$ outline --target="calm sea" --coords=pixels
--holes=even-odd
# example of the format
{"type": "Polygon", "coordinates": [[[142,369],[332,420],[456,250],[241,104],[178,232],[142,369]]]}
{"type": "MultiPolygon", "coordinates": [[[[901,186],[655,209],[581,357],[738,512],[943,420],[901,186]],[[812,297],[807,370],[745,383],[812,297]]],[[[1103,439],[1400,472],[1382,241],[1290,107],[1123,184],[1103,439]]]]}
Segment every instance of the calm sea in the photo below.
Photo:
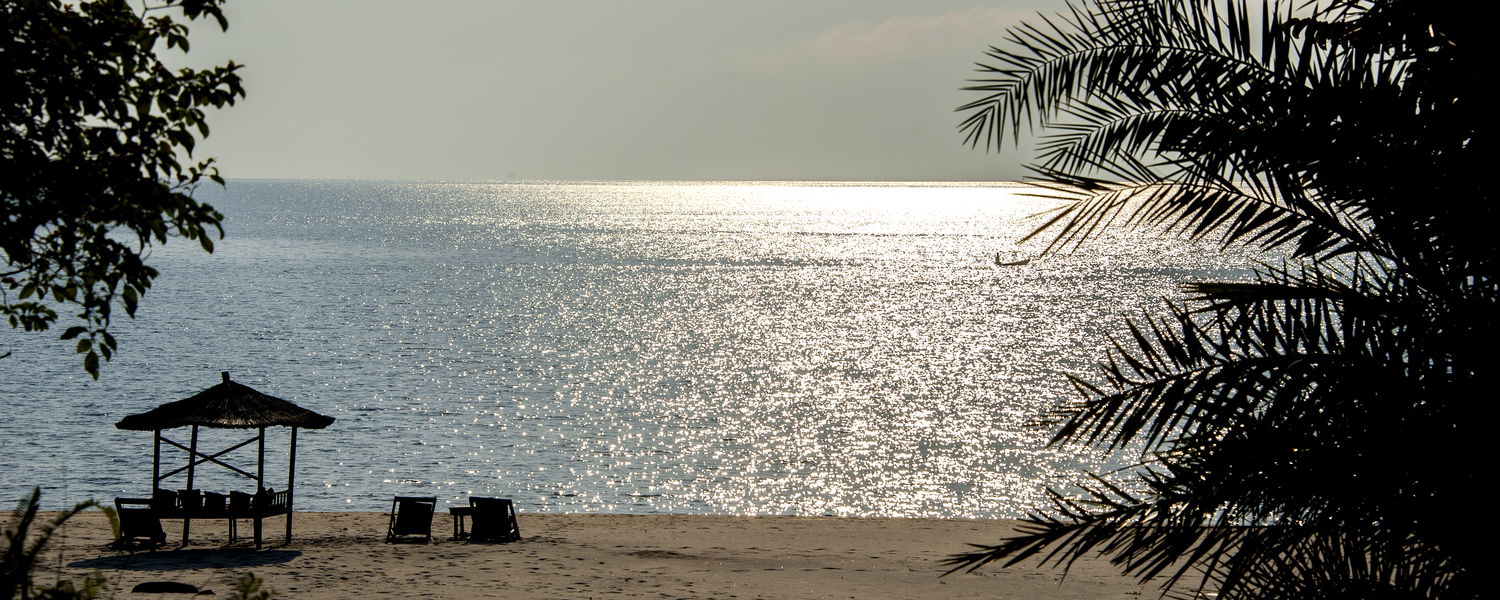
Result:
{"type": "MultiPolygon", "coordinates": [[[[1014,517],[1083,471],[1115,468],[1132,457],[1043,448],[1046,432],[1028,424],[1071,395],[1062,374],[1087,370],[1125,320],[1156,308],[1184,280],[1245,277],[1249,257],[1143,234],[1111,235],[1080,251],[1000,268],[993,263],[1034,257],[1038,247],[1016,245],[1050,203],[1004,185],[819,183],[468,183],[245,180],[199,192],[226,215],[226,236],[210,256],[179,240],[155,251],[151,263],[163,272],[135,319],[116,321],[121,354],[92,382],[57,331],[39,335],[0,329],[0,403],[0,500],[41,485],[47,506],[150,492],[151,434],[115,430],[118,419],[209,388],[227,370],[238,381],[338,419],[329,429],[300,432],[296,479],[300,510],[384,510],[395,494],[435,495],[459,503],[469,494],[513,497],[525,511],[970,517],[1014,517]]],[[[202,467],[196,488],[253,490],[251,482],[224,469],[202,467]]],[[[269,441],[271,487],[284,488],[286,430],[269,441]]],[[[207,451],[232,446],[245,432],[206,430],[200,443],[207,451]]],[[[232,463],[254,464],[248,447],[224,456],[232,463]]]]}

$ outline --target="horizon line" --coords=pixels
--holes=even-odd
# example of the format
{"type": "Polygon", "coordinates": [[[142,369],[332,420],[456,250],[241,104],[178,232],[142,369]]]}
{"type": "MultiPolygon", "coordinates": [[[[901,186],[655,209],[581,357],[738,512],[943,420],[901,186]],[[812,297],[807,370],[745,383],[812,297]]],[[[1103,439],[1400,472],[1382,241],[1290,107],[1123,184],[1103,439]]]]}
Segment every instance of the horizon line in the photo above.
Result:
{"type": "Polygon", "coordinates": [[[603,184],[663,185],[676,184],[742,184],[751,185],[814,184],[821,185],[838,184],[930,186],[1034,186],[1036,182],[1021,180],[932,180],[862,179],[478,179],[456,178],[388,178],[331,177],[325,178],[291,177],[224,177],[226,184],[236,181],[286,181],[455,184],[510,184],[514,185],[603,184]]]}

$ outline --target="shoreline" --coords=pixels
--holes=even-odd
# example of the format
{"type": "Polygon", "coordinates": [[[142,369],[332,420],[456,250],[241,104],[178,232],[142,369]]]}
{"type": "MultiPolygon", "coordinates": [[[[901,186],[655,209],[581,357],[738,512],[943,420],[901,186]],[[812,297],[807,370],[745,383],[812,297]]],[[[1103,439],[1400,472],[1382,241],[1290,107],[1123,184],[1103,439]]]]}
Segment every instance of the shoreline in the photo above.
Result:
{"type": "MultiPolygon", "coordinates": [[[[369,512],[298,512],[294,518],[294,540],[285,545],[283,516],[265,520],[265,547],[258,551],[242,539],[230,548],[224,521],[195,520],[189,545],[180,549],[181,521],[163,521],[169,544],[154,552],[122,553],[104,547],[112,539],[107,519],[99,511],[87,511],[59,531],[33,578],[47,584],[60,578],[78,581],[97,569],[111,583],[106,598],[171,598],[183,595],[131,593],[132,586],[147,581],[173,581],[232,595],[237,576],[252,571],[284,599],[389,598],[767,598],[1044,598],[1089,599],[1157,595],[1160,589],[1122,576],[1103,559],[1078,560],[1064,579],[1061,569],[1041,568],[1033,561],[1006,569],[993,564],[973,573],[944,574],[943,558],[968,549],[967,543],[994,543],[1014,530],[1014,520],[888,518],[520,513],[521,541],[503,544],[474,544],[451,540],[452,522],[444,511],[434,515],[432,544],[388,544],[383,541],[389,515],[369,512]]],[[[241,535],[250,528],[241,521],[241,535]]]]}

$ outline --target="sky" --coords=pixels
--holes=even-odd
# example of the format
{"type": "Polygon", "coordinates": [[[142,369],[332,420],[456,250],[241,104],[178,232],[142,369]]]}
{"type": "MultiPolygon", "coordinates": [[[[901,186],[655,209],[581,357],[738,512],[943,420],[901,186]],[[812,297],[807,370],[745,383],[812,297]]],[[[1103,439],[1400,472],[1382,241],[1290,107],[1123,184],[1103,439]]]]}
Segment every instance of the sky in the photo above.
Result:
{"type": "Polygon", "coordinates": [[[248,96],[235,106],[209,115],[212,132],[194,157],[215,156],[225,177],[462,180],[782,180],[1001,181],[1021,178],[1029,146],[998,153],[964,146],[955,107],[978,96],[960,90],[989,45],[1000,43],[1006,26],[1064,8],[1063,0],[560,0],[516,2],[500,0],[232,0],[225,5],[231,28],[224,34],[211,22],[195,22],[190,55],[172,62],[201,66],[233,60],[241,65],[248,96]]]}

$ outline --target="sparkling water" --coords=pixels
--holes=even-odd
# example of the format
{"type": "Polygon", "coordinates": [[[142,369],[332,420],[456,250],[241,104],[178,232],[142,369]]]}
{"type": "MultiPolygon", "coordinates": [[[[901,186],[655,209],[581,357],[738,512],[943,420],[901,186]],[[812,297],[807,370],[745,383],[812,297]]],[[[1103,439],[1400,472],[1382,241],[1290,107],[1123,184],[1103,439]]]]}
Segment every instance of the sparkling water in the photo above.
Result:
{"type": "MultiPolygon", "coordinates": [[[[1183,280],[1245,278],[1252,256],[1140,233],[1108,235],[1074,253],[1035,257],[1041,246],[1016,244],[1055,203],[1006,185],[943,184],[619,182],[462,183],[250,180],[199,191],[225,214],[226,236],[211,256],[180,240],[155,250],[149,263],[163,271],[135,318],[115,321],[120,353],[93,382],[58,334],[70,324],[67,310],[55,331],[39,334],[0,329],[0,383],[0,498],[16,498],[40,484],[47,506],[150,493],[151,433],[116,430],[117,420],[213,386],[225,370],[237,381],[338,419],[326,430],[298,431],[297,505],[300,510],[385,510],[392,495],[432,495],[461,504],[469,494],[511,497],[526,511],[964,517],[1015,517],[1087,470],[1109,470],[1135,458],[1045,446],[1048,432],[1033,421],[1074,394],[1062,375],[1088,371],[1126,319],[1157,311],[1183,280]]],[[[254,491],[254,482],[214,465],[196,469],[197,489],[254,491]]],[[[272,429],[268,446],[268,485],[281,490],[286,482],[286,429],[272,429]]],[[[253,435],[244,430],[203,430],[200,449],[218,451],[253,435]]],[[[223,459],[254,470],[254,444],[223,459]]],[[[186,465],[185,452],[169,451],[168,468],[186,465]]],[[[182,428],[167,435],[186,444],[182,428]]]]}

